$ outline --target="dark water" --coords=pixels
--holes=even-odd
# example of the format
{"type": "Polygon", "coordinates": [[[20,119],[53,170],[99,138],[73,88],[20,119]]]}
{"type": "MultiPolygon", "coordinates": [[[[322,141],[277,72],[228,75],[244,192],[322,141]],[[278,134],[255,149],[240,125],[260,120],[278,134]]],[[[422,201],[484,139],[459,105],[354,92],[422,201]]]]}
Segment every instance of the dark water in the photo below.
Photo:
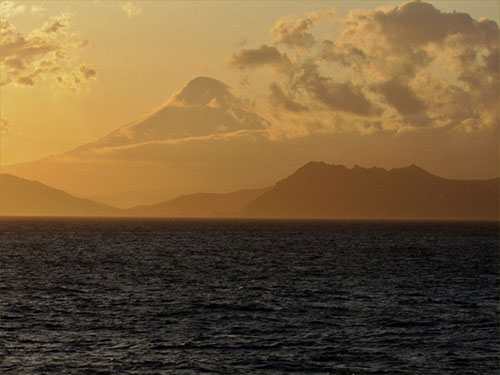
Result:
{"type": "Polygon", "coordinates": [[[289,374],[499,374],[499,224],[472,223],[224,221],[5,219],[0,222],[1,291],[0,374],[289,374]]]}

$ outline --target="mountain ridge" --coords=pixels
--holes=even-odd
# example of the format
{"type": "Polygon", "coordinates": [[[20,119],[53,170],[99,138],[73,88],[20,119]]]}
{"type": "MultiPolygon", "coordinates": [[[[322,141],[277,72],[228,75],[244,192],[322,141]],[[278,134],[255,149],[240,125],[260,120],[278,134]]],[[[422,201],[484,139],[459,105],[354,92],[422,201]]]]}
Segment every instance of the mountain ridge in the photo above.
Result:
{"type": "Polygon", "coordinates": [[[351,219],[475,219],[498,220],[500,190],[499,186],[500,178],[484,180],[450,180],[436,176],[413,164],[408,167],[390,169],[374,168],[367,169],[356,166],[350,169],[342,165],[333,165],[322,162],[310,162],[300,168],[293,174],[279,181],[273,189],[259,197],[244,209],[244,215],[250,217],[289,218],[297,217],[351,219]]]}
{"type": "Polygon", "coordinates": [[[120,209],[73,196],[65,192],[40,183],[5,174],[0,175],[0,215],[110,216],[125,217],[202,217],[281,218],[368,219],[493,220],[499,220],[500,178],[481,180],[451,180],[436,176],[415,165],[387,170],[379,167],[367,168],[356,166],[351,168],[322,162],[309,162],[271,187],[256,189],[241,190],[226,194],[210,193],[189,194],[155,204],[138,206],[127,209],[120,209]],[[54,207],[41,204],[42,197],[53,201],[54,207]]]}
{"type": "Polygon", "coordinates": [[[0,215],[5,216],[111,216],[117,216],[121,213],[119,209],[83,198],[79,198],[61,190],[50,187],[37,181],[24,179],[10,174],[0,174],[0,215]]]}
{"type": "Polygon", "coordinates": [[[126,211],[126,214],[131,214],[134,216],[163,217],[167,216],[172,217],[231,217],[236,216],[250,203],[260,195],[269,190],[269,187],[258,189],[246,189],[224,194],[214,193],[199,193],[183,195],[167,201],[152,205],[144,205],[131,208],[126,211]]]}

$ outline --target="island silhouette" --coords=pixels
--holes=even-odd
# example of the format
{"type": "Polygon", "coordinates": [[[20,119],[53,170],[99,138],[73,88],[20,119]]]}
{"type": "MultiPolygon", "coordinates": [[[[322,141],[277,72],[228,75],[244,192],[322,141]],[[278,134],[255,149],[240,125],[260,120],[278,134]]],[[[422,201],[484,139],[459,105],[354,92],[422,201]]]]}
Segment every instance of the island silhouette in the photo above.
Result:
{"type": "Polygon", "coordinates": [[[357,166],[350,169],[340,165],[332,165],[322,162],[310,162],[273,186],[260,189],[237,191],[229,194],[203,193],[185,195],[157,204],[121,209],[76,197],[43,184],[7,174],[0,175],[0,215],[5,216],[51,216],[184,217],[294,218],[355,219],[421,219],[444,220],[499,220],[500,179],[476,180],[451,180],[435,176],[415,165],[387,170],[380,168],[364,168],[357,166]]]}

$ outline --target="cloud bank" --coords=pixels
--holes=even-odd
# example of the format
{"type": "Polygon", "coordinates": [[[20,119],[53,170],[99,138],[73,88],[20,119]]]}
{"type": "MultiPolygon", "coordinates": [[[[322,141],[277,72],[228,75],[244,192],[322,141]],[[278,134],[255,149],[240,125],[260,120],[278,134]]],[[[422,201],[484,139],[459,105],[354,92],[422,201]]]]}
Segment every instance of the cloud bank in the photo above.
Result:
{"type": "Polygon", "coordinates": [[[497,128],[499,120],[499,28],[496,22],[486,19],[474,20],[469,14],[457,12],[449,13],[441,11],[431,4],[421,1],[411,1],[397,6],[378,8],[374,10],[352,9],[345,18],[338,18],[334,10],[311,13],[295,19],[291,17],[280,20],[269,30],[273,43],[253,49],[243,49],[231,55],[230,66],[249,72],[267,66],[273,67],[278,74],[275,81],[270,84],[269,101],[275,119],[308,128],[308,132],[321,131],[397,132],[427,128],[442,128],[456,131],[471,132],[497,128]],[[314,33],[318,23],[327,19],[336,21],[323,23],[322,27],[331,27],[334,38],[323,39],[314,33]],[[335,32],[333,25],[340,26],[340,33],[335,32]]]}

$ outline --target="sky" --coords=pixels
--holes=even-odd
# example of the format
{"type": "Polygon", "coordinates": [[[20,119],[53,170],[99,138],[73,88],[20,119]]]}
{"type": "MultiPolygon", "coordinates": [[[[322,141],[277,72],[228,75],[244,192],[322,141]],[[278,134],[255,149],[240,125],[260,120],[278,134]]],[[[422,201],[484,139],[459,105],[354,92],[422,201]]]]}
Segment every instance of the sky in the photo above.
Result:
{"type": "MultiPolygon", "coordinates": [[[[7,165],[59,154],[95,140],[160,108],[189,81],[198,76],[214,77],[231,87],[231,92],[272,124],[269,138],[276,140],[326,136],[358,138],[377,149],[392,147],[388,139],[400,136],[417,152],[435,153],[436,170],[451,177],[487,178],[498,175],[498,155],[491,151],[498,143],[490,143],[498,134],[498,29],[500,6],[498,1],[432,1],[423,3],[391,1],[87,1],[1,1],[0,93],[1,165],[7,165]],[[458,165],[453,153],[445,153],[429,139],[463,148],[464,168],[458,165]]],[[[355,156],[364,152],[359,144],[358,149],[335,155],[335,161],[349,163],[367,159],[355,156]]],[[[380,161],[383,167],[399,166],[403,162],[399,149],[380,161]]]]}

